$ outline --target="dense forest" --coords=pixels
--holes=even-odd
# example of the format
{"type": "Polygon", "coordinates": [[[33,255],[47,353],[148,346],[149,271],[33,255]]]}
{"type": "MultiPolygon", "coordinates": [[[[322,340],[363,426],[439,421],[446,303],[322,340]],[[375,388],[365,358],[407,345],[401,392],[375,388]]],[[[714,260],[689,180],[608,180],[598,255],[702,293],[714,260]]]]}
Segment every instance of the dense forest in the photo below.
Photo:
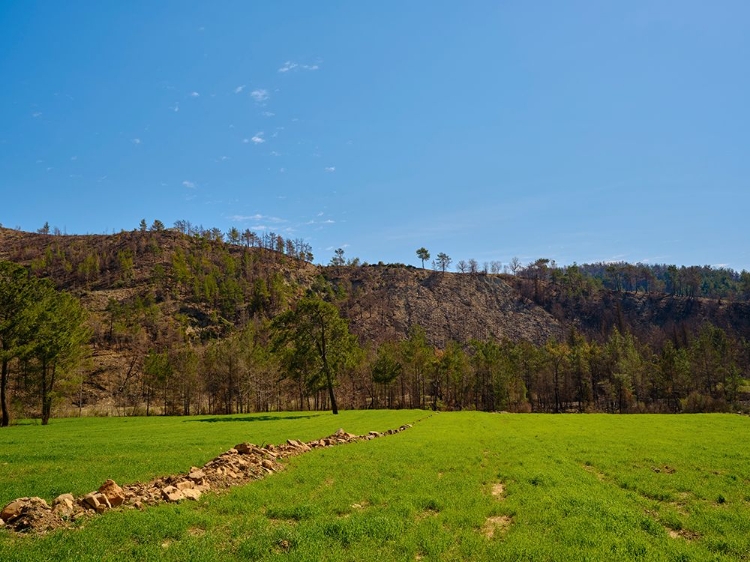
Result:
{"type": "MultiPolygon", "coordinates": [[[[143,220],[137,230],[111,235],[69,236],[51,234],[48,227],[33,235],[0,228],[0,347],[2,351],[4,422],[26,417],[50,418],[53,402],[59,414],[111,415],[225,413],[295,409],[315,409],[405,407],[553,412],[680,412],[748,410],[750,368],[750,275],[720,268],[614,264],[589,264],[560,267],[543,258],[524,266],[514,259],[508,265],[458,261],[452,274],[448,255],[441,254],[431,270],[398,264],[365,265],[338,250],[328,266],[313,266],[310,245],[273,234],[204,229],[179,220],[170,230],[156,220],[149,228],[143,220]],[[57,356],[42,352],[63,335],[68,338],[57,356]]],[[[417,258],[429,262],[429,251],[420,247],[417,258]]]]}

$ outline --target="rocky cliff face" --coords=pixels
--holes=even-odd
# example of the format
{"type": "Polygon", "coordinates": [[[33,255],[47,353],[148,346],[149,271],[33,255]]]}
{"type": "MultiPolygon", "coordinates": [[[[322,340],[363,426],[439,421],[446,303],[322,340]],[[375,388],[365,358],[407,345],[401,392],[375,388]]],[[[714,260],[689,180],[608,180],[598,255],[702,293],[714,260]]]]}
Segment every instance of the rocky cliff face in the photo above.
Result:
{"type": "Polygon", "coordinates": [[[339,291],[350,295],[341,308],[349,319],[353,330],[365,341],[379,342],[404,338],[412,327],[421,326],[431,344],[441,348],[449,341],[467,342],[472,339],[496,339],[525,340],[540,344],[552,337],[562,337],[563,331],[560,322],[540,307],[520,297],[519,293],[497,276],[444,273],[397,266],[367,266],[359,268],[328,268],[325,275],[339,291]]]}

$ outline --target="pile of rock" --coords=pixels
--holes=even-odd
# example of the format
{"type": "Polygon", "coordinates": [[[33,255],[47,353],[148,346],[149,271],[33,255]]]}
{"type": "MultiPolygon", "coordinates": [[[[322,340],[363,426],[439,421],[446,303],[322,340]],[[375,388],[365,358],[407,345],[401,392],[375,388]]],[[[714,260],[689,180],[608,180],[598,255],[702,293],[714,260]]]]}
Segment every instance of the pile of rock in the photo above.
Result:
{"type": "Polygon", "coordinates": [[[395,434],[412,426],[407,424],[383,433],[372,431],[362,436],[347,433],[342,429],[327,437],[307,443],[289,438],[285,444],[257,446],[251,443],[241,443],[208,462],[202,468],[192,467],[187,474],[174,475],[158,478],[148,483],[135,483],[121,487],[112,480],[108,480],[97,490],[77,498],[70,494],[63,494],[57,497],[50,506],[44,499],[36,497],[19,498],[6,505],[0,513],[0,526],[21,532],[26,531],[45,532],[63,526],[89,515],[103,513],[111,509],[121,507],[135,509],[166,502],[178,502],[186,499],[198,500],[204,492],[242,484],[262,478],[283,468],[280,462],[284,457],[297,456],[317,448],[328,447],[395,434]]]}

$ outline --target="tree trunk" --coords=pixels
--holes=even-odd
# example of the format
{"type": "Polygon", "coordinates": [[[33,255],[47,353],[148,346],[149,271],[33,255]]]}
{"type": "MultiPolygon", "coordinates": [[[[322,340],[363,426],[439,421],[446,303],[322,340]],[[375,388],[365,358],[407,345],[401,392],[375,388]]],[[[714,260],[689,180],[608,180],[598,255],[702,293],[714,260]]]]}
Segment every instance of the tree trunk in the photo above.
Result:
{"type": "Polygon", "coordinates": [[[9,412],[7,402],[7,398],[8,370],[9,362],[6,358],[2,358],[2,370],[0,382],[0,403],[2,411],[2,420],[0,423],[0,427],[5,427],[9,426],[9,412]]]}

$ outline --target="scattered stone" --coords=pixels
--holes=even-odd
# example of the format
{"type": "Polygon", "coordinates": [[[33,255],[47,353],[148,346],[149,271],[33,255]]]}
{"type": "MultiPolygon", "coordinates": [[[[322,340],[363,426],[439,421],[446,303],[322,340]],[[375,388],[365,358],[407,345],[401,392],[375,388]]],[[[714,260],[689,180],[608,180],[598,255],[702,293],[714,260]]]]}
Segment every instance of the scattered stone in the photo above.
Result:
{"type": "Polygon", "coordinates": [[[120,487],[114,480],[107,480],[98,490],[77,498],[70,494],[63,494],[54,499],[52,508],[41,498],[31,497],[18,498],[6,505],[0,513],[0,527],[7,527],[16,531],[33,531],[43,533],[58,527],[68,526],[73,521],[93,513],[101,514],[115,507],[143,510],[145,506],[166,502],[178,502],[185,499],[198,500],[204,492],[241,484],[262,478],[283,468],[278,461],[287,456],[296,456],[316,448],[327,447],[394,434],[412,426],[408,425],[382,433],[371,431],[367,435],[359,436],[345,432],[341,427],[332,435],[306,443],[292,438],[282,445],[266,444],[259,447],[251,443],[242,443],[216,457],[200,468],[192,466],[188,474],[158,478],[146,484],[136,483],[120,487]]]}

